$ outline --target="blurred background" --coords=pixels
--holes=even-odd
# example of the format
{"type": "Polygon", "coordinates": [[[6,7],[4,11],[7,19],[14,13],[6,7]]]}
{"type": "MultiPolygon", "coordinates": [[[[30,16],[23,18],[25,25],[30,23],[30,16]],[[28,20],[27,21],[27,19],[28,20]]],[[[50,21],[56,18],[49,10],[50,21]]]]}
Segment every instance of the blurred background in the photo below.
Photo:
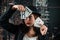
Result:
{"type": "MultiPolygon", "coordinates": [[[[59,38],[60,34],[60,2],[59,4],[60,1],[58,0],[0,0],[0,16],[6,12],[9,8],[10,7],[9,3],[17,4],[21,4],[27,6],[31,5],[36,6],[37,9],[40,14],[41,12],[42,18],[41,16],[42,20],[46,23],[45,24],[48,28],[48,34],[47,32],[49,40],[60,40],[60,36],[59,38]]],[[[9,32],[1,27],[0,28],[0,40],[14,40],[14,37],[15,35],[9,32]]],[[[9,20],[9,22],[17,25],[18,24],[21,22],[20,19],[20,14],[19,13],[21,12],[17,11],[16,11],[14,15],[13,13],[13,15],[9,20]],[[17,15],[17,13],[18,13],[18,14],[17,15]]]]}

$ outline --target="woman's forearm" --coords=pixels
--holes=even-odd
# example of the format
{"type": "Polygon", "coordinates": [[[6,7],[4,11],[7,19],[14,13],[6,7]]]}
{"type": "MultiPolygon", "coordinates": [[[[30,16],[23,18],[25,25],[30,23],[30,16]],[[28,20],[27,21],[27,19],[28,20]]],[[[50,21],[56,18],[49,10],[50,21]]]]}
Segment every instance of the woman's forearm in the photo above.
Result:
{"type": "Polygon", "coordinates": [[[9,19],[13,14],[16,10],[17,9],[12,9],[12,5],[9,9],[10,10],[7,10],[4,14],[0,16],[0,21],[5,21],[9,19]]]}

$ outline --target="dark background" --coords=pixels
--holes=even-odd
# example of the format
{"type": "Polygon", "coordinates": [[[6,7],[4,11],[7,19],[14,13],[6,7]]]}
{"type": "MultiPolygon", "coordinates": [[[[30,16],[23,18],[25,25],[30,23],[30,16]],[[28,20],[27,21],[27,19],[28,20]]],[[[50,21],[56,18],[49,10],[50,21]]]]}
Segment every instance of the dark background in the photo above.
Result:
{"type": "MultiPolygon", "coordinates": [[[[49,37],[51,37],[49,40],[53,40],[53,37],[52,36],[54,35],[54,40],[60,40],[60,37],[57,36],[60,36],[60,0],[48,0],[47,2],[48,4],[48,8],[47,6],[49,13],[50,16],[49,17],[50,21],[49,19],[48,23],[49,21],[48,26],[48,33],[49,37]]],[[[5,0],[4,2],[4,0],[0,0],[0,15],[4,13],[2,11],[4,8],[4,6],[7,6],[9,2],[10,1],[10,2],[13,1],[14,1],[15,4],[21,4],[29,6],[29,5],[33,5],[33,1],[31,0],[11,0],[11,1],[9,0],[9,1],[5,0]]],[[[1,40],[1,39],[8,40],[6,39],[8,34],[9,39],[11,34],[5,31],[4,30],[1,34],[0,32],[0,35],[3,35],[4,35],[3,39],[2,36],[0,37],[0,40],[1,40]]],[[[1,32],[1,29],[0,31],[1,32]]]]}

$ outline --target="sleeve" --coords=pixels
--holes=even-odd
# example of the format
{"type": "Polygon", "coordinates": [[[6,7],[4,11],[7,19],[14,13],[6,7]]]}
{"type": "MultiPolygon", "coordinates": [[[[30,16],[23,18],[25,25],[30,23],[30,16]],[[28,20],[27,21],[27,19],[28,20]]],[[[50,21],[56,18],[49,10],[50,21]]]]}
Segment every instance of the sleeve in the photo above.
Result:
{"type": "Polygon", "coordinates": [[[4,14],[0,16],[0,23],[1,27],[2,27],[8,31],[14,33],[16,28],[15,29],[14,25],[9,23],[8,21],[9,19],[13,14],[16,10],[14,10],[13,11],[12,6],[8,9],[10,10],[7,10],[4,14]]]}
{"type": "Polygon", "coordinates": [[[12,9],[12,6],[10,6],[10,7],[4,14],[0,16],[0,22],[4,22],[8,20],[9,20],[9,19],[13,14],[16,10],[17,9],[12,9]]]}

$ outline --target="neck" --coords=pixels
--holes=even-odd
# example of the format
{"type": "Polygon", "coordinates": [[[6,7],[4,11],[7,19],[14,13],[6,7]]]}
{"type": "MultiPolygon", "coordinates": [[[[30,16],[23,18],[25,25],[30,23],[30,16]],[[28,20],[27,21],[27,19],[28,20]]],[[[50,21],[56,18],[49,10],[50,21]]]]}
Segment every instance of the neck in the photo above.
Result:
{"type": "Polygon", "coordinates": [[[33,27],[30,27],[30,29],[27,34],[28,37],[34,37],[35,36],[35,32],[33,27]]]}

